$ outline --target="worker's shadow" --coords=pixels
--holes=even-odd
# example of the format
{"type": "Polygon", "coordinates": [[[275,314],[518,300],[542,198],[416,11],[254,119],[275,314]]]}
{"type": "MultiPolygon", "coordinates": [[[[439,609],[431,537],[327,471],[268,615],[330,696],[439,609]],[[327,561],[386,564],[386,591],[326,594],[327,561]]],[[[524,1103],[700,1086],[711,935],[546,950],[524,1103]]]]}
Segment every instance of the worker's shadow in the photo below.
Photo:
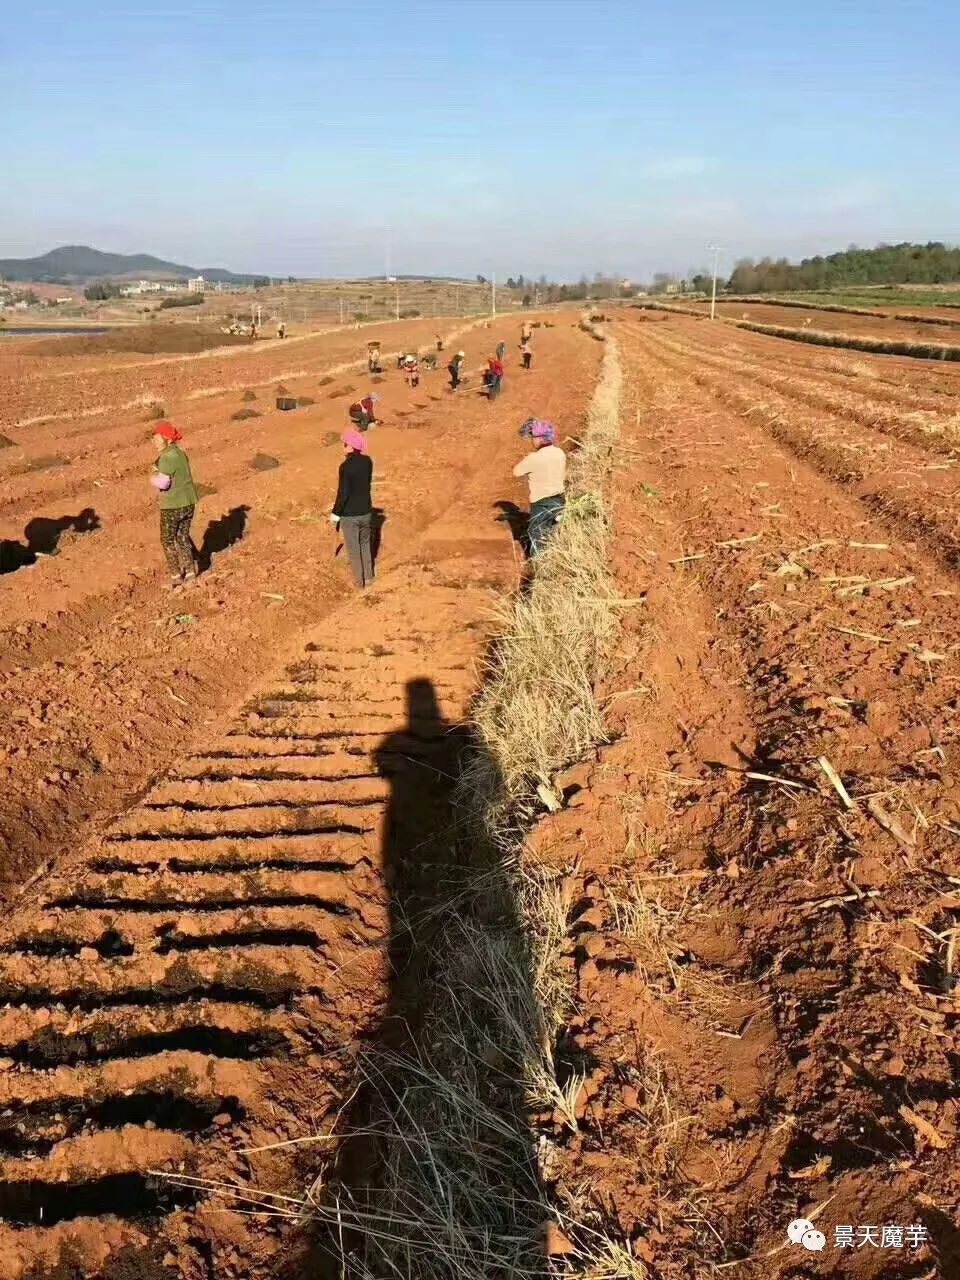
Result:
{"type": "Polygon", "coordinates": [[[36,564],[39,557],[56,555],[61,548],[61,543],[65,535],[80,535],[100,530],[101,522],[93,508],[83,508],[77,515],[67,515],[60,517],[35,517],[28,522],[24,529],[24,542],[8,539],[0,540],[0,575],[36,564]]]}
{"type": "Polygon", "coordinates": [[[201,545],[197,550],[197,562],[201,572],[207,571],[211,566],[213,556],[233,546],[243,538],[246,528],[248,514],[250,509],[249,505],[241,505],[231,509],[221,517],[210,522],[205,531],[201,545]]]}
{"type": "Polygon", "coordinates": [[[465,727],[444,720],[432,681],[421,677],[405,685],[406,721],[382,740],[375,752],[376,770],[389,781],[390,795],[381,850],[389,913],[385,944],[389,986],[380,1025],[360,1065],[358,1089],[340,1127],[343,1138],[326,1190],[327,1222],[315,1235],[311,1274],[317,1280],[408,1274],[405,1261],[439,1248],[438,1221],[460,1249],[477,1260],[497,1254],[504,1275],[545,1273],[542,1233],[544,1210],[521,1079],[521,1059],[542,1043],[538,1006],[511,873],[503,857],[456,799],[456,785],[466,758],[495,781],[491,767],[465,727]]]}
{"type": "Polygon", "coordinates": [[[381,508],[375,506],[372,510],[371,529],[371,554],[374,567],[376,567],[382,544],[383,529],[387,521],[386,512],[381,508]]]}
{"type": "Polygon", "coordinates": [[[514,541],[521,547],[525,555],[529,554],[528,530],[529,522],[529,514],[510,500],[498,500],[493,505],[494,509],[499,510],[500,514],[493,518],[498,522],[506,524],[509,528],[514,541]]]}

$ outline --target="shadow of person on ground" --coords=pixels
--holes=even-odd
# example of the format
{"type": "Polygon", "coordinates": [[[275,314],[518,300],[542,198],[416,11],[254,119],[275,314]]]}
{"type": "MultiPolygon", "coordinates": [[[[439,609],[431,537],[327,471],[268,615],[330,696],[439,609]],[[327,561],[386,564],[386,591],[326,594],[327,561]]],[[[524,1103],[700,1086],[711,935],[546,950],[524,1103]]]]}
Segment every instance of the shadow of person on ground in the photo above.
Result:
{"type": "Polygon", "coordinates": [[[545,1213],[520,1074],[524,1057],[543,1042],[532,972],[511,873],[498,850],[466,820],[455,793],[464,758],[478,759],[479,749],[467,728],[444,720],[432,680],[420,677],[405,684],[406,722],[383,739],[375,753],[376,768],[391,786],[381,851],[389,904],[387,949],[389,989],[378,1032],[360,1060],[359,1086],[339,1128],[343,1138],[325,1190],[331,1215],[314,1234],[307,1273],[314,1280],[445,1273],[441,1264],[449,1246],[448,1274],[546,1274],[542,1226],[545,1213]]]}
{"type": "Polygon", "coordinates": [[[374,569],[375,569],[380,552],[382,540],[382,532],[387,519],[386,513],[382,508],[374,507],[372,511],[371,532],[371,552],[374,569]]]}
{"type": "Polygon", "coordinates": [[[496,521],[507,524],[514,540],[523,550],[525,555],[529,556],[528,528],[529,522],[529,514],[510,500],[498,500],[492,505],[502,513],[495,517],[496,521]]]}
{"type": "Polygon", "coordinates": [[[204,534],[202,542],[197,552],[197,560],[200,571],[205,571],[210,568],[213,556],[233,546],[243,538],[246,529],[247,517],[250,507],[246,505],[241,505],[231,509],[224,515],[210,522],[204,534]]]}
{"type": "Polygon", "coordinates": [[[56,555],[60,548],[60,542],[65,534],[85,534],[99,530],[102,524],[94,509],[86,507],[76,515],[67,515],[56,518],[48,517],[34,517],[24,527],[24,542],[8,539],[0,540],[0,574],[7,573],[35,564],[40,557],[56,555]]]}

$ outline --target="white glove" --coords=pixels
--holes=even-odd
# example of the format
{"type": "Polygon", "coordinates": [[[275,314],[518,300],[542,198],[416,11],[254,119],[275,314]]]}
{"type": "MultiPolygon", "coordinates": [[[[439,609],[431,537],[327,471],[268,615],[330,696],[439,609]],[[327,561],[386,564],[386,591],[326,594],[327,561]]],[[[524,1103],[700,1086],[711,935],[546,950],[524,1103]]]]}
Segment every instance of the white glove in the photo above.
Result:
{"type": "Polygon", "coordinates": [[[334,513],[330,513],[329,518],[330,522],[336,527],[338,526],[340,521],[340,517],[334,513]]]}

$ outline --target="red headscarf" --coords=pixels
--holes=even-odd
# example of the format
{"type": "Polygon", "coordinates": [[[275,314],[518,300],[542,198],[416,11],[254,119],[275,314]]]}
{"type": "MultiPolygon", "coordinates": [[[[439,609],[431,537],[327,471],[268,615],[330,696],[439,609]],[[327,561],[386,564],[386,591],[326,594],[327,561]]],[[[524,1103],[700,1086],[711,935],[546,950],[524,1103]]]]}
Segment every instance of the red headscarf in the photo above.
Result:
{"type": "Polygon", "coordinates": [[[173,424],[167,421],[160,421],[155,424],[154,430],[154,434],[159,435],[169,443],[177,443],[183,439],[182,435],[173,424]]]}

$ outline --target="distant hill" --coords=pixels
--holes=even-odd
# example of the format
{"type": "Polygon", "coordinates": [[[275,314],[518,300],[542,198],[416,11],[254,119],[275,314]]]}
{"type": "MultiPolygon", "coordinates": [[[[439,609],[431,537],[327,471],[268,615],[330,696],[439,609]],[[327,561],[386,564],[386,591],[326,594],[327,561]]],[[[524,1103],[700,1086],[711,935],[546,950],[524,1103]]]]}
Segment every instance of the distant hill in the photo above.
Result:
{"type": "Polygon", "coordinates": [[[200,275],[211,282],[246,283],[253,281],[253,276],[236,274],[221,268],[200,268],[169,262],[147,254],[127,255],[103,252],[86,246],[62,246],[38,257],[23,259],[0,259],[0,278],[15,281],[45,281],[68,284],[83,283],[97,279],[145,278],[156,279],[170,278],[183,279],[200,275]]]}

